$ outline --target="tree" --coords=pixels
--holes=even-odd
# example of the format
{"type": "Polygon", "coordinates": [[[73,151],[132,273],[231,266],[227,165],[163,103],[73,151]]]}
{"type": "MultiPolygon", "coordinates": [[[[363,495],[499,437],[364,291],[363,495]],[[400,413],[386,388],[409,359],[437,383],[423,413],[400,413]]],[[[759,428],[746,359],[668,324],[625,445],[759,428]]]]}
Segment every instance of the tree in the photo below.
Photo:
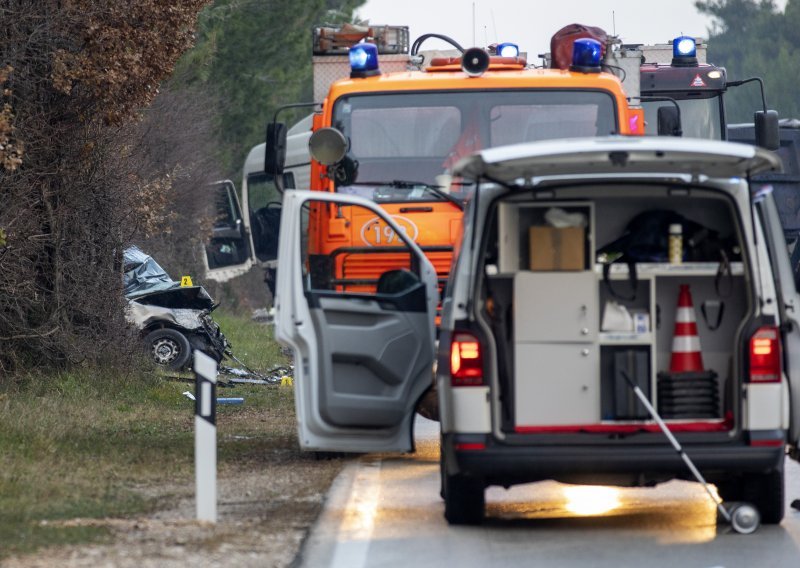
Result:
{"type": "Polygon", "coordinates": [[[3,104],[0,108],[0,205],[0,378],[20,369],[94,361],[120,350],[125,333],[119,259],[123,246],[149,226],[156,226],[169,215],[167,194],[174,183],[155,168],[140,168],[139,110],[155,100],[160,82],[169,76],[177,59],[192,43],[196,16],[208,0],[132,0],[124,3],[101,0],[0,0],[0,62],[3,104]]]}
{"type": "MultiPolygon", "coordinates": [[[[800,0],[788,0],[784,12],[779,11],[773,0],[707,0],[694,3],[699,11],[714,18],[709,38],[708,60],[727,68],[728,80],[737,80],[755,76],[763,77],[768,107],[777,110],[782,117],[800,117],[800,99],[796,87],[796,77],[800,76],[800,35],[797,31],[800,27],[800,0]]],[[[753,110],[761,110],[761,100],[757,85],[753,84],[729,91],[727,115],[728,122],[752,122],[753,110]]]]}
{"type": "MultiPolygon", "coordinates": [[[[213,93],[218,102],[215,110],[217,135],[220,143],[220,156],[228,176],[233,178],[240,170],[246,153],[254,145],[264,141],[266,123],[271,120],[275,109],[283,104],[310,101],[312,96],[311,57],[311,29],[323,23],[339,23],[352,20],[352,11],[365,0],[217,0],[200,15],[197,46],[180,61],[176,81],[179,86],[201,86],[205,91],[213,93]]],[[[299,111],[281,116],[286,119],[302,117],[299,111]]]]}

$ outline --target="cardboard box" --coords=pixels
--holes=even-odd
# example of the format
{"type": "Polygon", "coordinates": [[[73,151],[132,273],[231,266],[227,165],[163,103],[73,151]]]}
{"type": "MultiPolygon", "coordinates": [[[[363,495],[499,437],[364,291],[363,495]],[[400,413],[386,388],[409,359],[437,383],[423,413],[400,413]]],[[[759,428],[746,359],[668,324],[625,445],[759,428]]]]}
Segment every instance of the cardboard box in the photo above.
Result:
{"type": "Polygon", "coordinates": [[[556,228],[548,226],[532,226],[529,230],[530,271],[579,271],[586,269],[585,252],[585,228],[579,227],[556,228]]]}

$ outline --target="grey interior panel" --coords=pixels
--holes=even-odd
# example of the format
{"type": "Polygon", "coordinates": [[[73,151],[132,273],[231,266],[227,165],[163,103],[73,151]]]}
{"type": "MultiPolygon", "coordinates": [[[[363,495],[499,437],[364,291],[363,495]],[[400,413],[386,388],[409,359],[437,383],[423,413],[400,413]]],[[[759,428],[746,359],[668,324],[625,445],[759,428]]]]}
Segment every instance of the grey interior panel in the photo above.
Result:
{"type": "Polygon", "coordinates": [[[314,325],[319,330],[320,384],[320,412],[331,425],[344,427],[351,426],[384,427],[396,424],[416,401],[409,401],[409,393],[423,381],[431,381],[430,358],[424,354],[431,349],[428,316],[425,312],[405,312],[392,309],[387,303],[343,296],[338,298],[325,298],[320,301],[320,307],[311,310],[314,325]]]}

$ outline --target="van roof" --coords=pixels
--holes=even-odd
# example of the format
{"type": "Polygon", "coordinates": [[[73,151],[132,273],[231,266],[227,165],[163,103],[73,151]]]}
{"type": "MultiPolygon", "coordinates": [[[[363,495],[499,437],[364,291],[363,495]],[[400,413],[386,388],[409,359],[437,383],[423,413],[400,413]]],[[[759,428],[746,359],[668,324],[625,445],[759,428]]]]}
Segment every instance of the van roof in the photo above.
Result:
{"type": "Polygon", "coordinates": [[[781,161],[774,153],[749,145],[710,140],[664,137],[613,137],[554,140],[527,143],[487,149],[466,157],[457,164],[454,174],[473,179],[483,175],[502,182],[510,182],[522,178],[563,175],[666,174],[688,174],[713,178],[739,177],[760,173],[781,171],[781,161]]]}

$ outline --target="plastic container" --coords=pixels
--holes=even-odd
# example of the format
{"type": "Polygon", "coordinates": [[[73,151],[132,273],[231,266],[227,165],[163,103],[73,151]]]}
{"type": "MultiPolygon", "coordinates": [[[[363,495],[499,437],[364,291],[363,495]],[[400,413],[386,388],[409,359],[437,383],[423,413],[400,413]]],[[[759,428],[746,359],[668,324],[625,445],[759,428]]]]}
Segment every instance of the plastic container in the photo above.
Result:
{"type": "Polygon", "coordinates": [[[670,224],[669,228],[668,251],[668,255],[669,263],[675,265],[682,263],[683,255],[682,224],[670,224]]]}

